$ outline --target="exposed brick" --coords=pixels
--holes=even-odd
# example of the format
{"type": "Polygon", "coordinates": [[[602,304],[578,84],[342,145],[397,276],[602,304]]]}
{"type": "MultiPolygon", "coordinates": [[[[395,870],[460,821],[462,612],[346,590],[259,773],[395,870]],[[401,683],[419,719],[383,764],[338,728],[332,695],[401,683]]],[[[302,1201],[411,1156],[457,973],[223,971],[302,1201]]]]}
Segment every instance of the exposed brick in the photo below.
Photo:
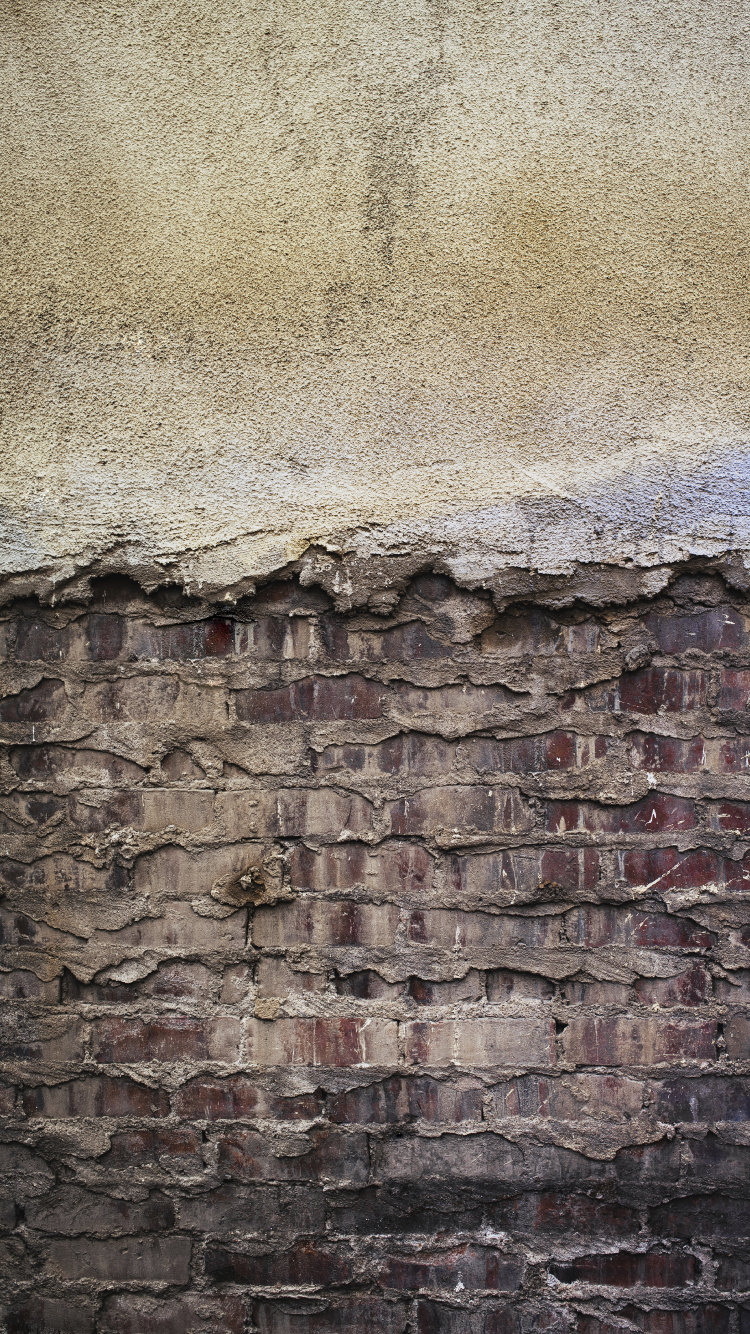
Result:
{"type": "Polygon", "coordinates": [[[449,876],[450,887],[460,899],[477,898],[503,903],[518,898],[534,898],[539,887],[559,889],[571,894],[592,893],[598,881],[600,864],[599,852],[594,848],[548,848],[541,850],[504,851],[490,854],[476,853],[469,856],[453,856],[450,861],[449,876]]]}
{"type": "Polygon", "coordinates": [[[131,1201],[106,1197],[68,1185],[26,1205],[25,1214],[28,1226],[41,1232],[73,1236],[85,1234],[122,1234],[158,1232],[174,1227],[175,1214],[172,1202],[159,1192],[154,1192],[144,1201],[131,1201]]]}
{"type": "Polygon", "coordinates": [[[166,1090],[153,1088],[126,1078],[88,1077],[50,1086],[38,1086],[26,1089],[23,1094],[23,1105],[26,1115],[48,1117],[59,1119],[75,1117],[161,1117],[169,1114],[169,1099],[166,1090]]]}
{"type": "Polygon", "coordinates": [[[425,790],[411,797],[405,797],[389,805],[388,812],[391,833],[398,836],[427,835],[441,829],[451,832],[507,833],[527,831],[533,826],[534,816],[527,803],[519,794],[504,788],[469,787],[438,787],[425,790]]]}
{"type": "Polygon", "coordinates": [[[355,1273],[352,1257],[314,1242],[302,1242],[295,1245],[293,1250],[280,1253],[279,1249],[263,1254],[248,1254],[210,1243],[205,1254],[205,1272],[207,1277],[218,1282],[246,1283],[259,1286],[298,1285],[315,1287],[344,1284],[351,1281],[355,1273]]]}
{"type": "Polygon", "coordinates": [[[464,1079],[455,1084],[424,1077],[394,1075],[387,1079],[328,1098],[326,1112],[332,1122],[346,1124],[394,1124],[419,1120],[436,1123],[447,1122],[481,1121],[483,1106],[483,1086],[476,1081],[464,1079]]]}
{"type": "Polygon", "coordinates": [[[399,919],[398,907],[389,904],[377,905],[343,901],[329,903],[311,898],[306,898],[274,907],[256,909],[252,922],[252,938],[255,946],[290,946],[298,943],[367,946],[389,945],[393,942],[399,919]]]}
{"type": "Polygon", "coordinates": [[[692,1254],[651,1252],[640,1254],[624,1252],[618,1252],[613,1254],[587,1255],[564,1264],[552,1264],[549,1269],[559,1281],[567,1283],[582,1283],[604,1286],[628,1287],[639,1286],[663,1288],[679,1288],[696,1281],[700,1273],[699,1263],[692,1254]]]}
{"type": "Polygon", "coordinates": [[[609,691],[592,694],[591,703],[595,708],[611,710],[616,713],[620,712],[645,715],[682,712],[705,707],[707,700],[709,681],[709,673],[699,670],[682,671],[668,668],[651,667],[624,674],[609,691]]]}
{"type": "Polygon", "coordinates": [[[307,677],[287,687],[276,689],[235,691],[235,700],[238,718],[244,722],[271,723],[298,721],[326,721],[379,718],[382,713],[383,687],[361,676],[352,674],[338,677],[307,677]]]}
{"type": "Polygon", "coordinates": [[[664,979],[640,978],[634,985],[635,994],[642,1003],[664,1007],[701,1005],[710,1001],[712,994],[712,977],[706,968],[699,964],[695,965],[673,978],[664,979]]]}
{"type": "Polygon", "coordinates": [[[653,834],[677,832],[694,828],[697,823],[693,801],[657,793],[642,799],[629,806],[609,806],[571,801],[550,802],[547,807],[546,827],[549,832],[561,835],[578,831],[593,834],[631,834],[640,833],[653,834]]]}
{"type": "Polygon", "coordinates": [[[220,795],[216,802],[217,816],[224,821],[228,839],[236,839],[260,836],[298,837],[316,835],[339,837],[345,830],[351,835],[366,834],[372,826],[372,810],[369,802],[359,796],[341,795],[328,790],[278,789],[272,792],[231,792],[220,795]]]}
{"type": "Polygon", "coordinates": [[[413,1064],[436,1065],[459,1064],[463,1065],[528,1064],[553,1065],[555,1058],[555,1026],[553,1020],[498,1019],[486,1019],[408,1022],[405,1026],[407,1062],[413,1064]]]}
{"type": "Polygon", "coordinates": [[[0,701],[0,721],[13,723],[42,722],[58,718],[64,713],[67,703],[63,682],[58,679],[44,679],[36,686],[5,697],[0,701]]]}
{"type": "Polygon", "coordinates": [[[242,1030],[238,1021],[228,1018],[207,1020],[184,1017],[163,1017],[149,1021],[136,1019],[116,1018],[97,1020],[93,1026],[93,1057],[100,1062],[172,1062],[186,1059],[236,1061],[239,1056],[242,1030]]]}
{"type": "Polygon", "coordinates": [[[723,649],[736,650],[748,646],[747,620],[732,606],[723,605],[692,615],[656,615],[647,617],[644,622],[648,630],[656,638],[660,651],[669,654],[680,654],[691,649],[710,654],[723,649]]]}
{"type": "Polygon", "coordinates": [[[312,1133],[310,1137],[312,1146],[309,1152],[293,1157],[277,1157],[272,1154],[268,1141],[257,1131],[237,1129],[220,1137],[218,1141],[218,1166],[222,1177],[243,1182],[252,1182],[261,1180],[365,1183],[369,1169],[369,1156],[367,1140],[365,1134],[334,1131],[312,1133]]]}
{"type": "Polygon", "coordinates": [[[404,1334],[408,1326],[408,1308],[399,1304],[364,1296],[328,1302],[323,1310],[302,1306],[295,1307],[288,1302],[256,1301],[252,1303],[252,1320],[260,1334],[361,1334],[362,1329],[376,1331],[380,1334],[404,1334]]]}
{"type": "Polygon", "coordinates": [[[662,1204],[651,1211],[649,1223],[655,1234],[690,1241],[714,1237],[733,1239],[741,1237],[750,1237],[750,1200],[714,1193],[681,1197],[667,1204],[662,1204]]]}
{"type": "Polygon", "coordinates": [[[450,948],[462,948],[469,946],[511,945],[521,942],[526,945],[551,946],[559,944],[561,927],[559,916],[524,917],[432,909],[428,910],[412,910],[407,919],[407,936],[410,941],[450,948]]]}
{"type": "Polygon", "coordinates": [[[463,1246],[454,1249],[416,1257],[389,1255],[379,1272],[378,1281],[384,1288],[413,1290],[426,1289],[455,1288],[458,1282],[465,1287],[489,1290],[516,1291],[521,1285],[524,1269],[523,1263],[507,1257],[491,1247],[463,1246]]]}
{"type": "Polygon", "coordinates": [[[302,844],[295,846],[290,859],[290,879],[293,886],[299,890],[348,889],[360,884],[375,893],[409,894],[418,893],[429,887],[433,871],[433,860],[425,847],[412,843],[393,843],[374,849],[359,843],[347,843],[340,846],[326,846],[320,849],[312,849],[302,844]]]}
{"type": "Polygon", "coordinates": [[[200,1133],[188,1126],[165,1126],[154,1129],[125,1130],[111,1135],[110,1148],[100,1161],[103,1166],[121,1170],[155,1165],[163,1159],[168,1164],[170,1171],[184,1166],[193,1171],[200,1169],[202,1162],[200,1154],[200,1133]]]}
{"type": "Polygon", "coordinates": [[[48,1265],[49,1271],[70,1279],[97,1279],[109,1283],[122,1281],[159,1282],[184,1284],[188,1281],[191,1244],[190,1239],[177,1236],[161,1237],[157,1235],[116,1240],[56,1240],[51,1243],[48,1265]]]}
{"type": "Polygon", "coordinates": [[[750,1291],[750,1261],[744,1256],[731,1256],[723,1259],[718,1265],[716,1275],[716,1287],[721,1291],[739,1291],[746,1292],[750,1291]]]}
{"type": "Polygon", "coordinates": [[[254,1117],[285,1120],[314,1119],[322,1109],[321,1099],[314,1094],[285,1097],[273,1097],[246,1076],[237,1075],[224,1078],[201,1077],[190,1081],[181,1087],[175,1096],[174,1104],[177,1115],[187,1119],[205,1119],[212,1120],[254,1117]]]}
{"type": "Polygon", "coordinates": [[[13,1306],[6,1318],[8,1334],[59,1334],[93,1334],[95,1323],[94,1307],[83,1295],[77,1294],[75,1300],[67,1300],[55,1297],[34,1295],[13,1306]]]}
{"type": "Polygon", "coordinates": [[[744,864],[722,857],[707,849],[698,849],[682,854],[673,848],[635,849],[616,853],[619,875],[632,888],[646,888],[660,892],[675,889],[709,888],[714,886],[732,893],[742,890],[749,876],[744,864]]]}
{"type": "Polygon", "coordinates": [[[397,1027],[394,1022],[378,1018],[366,1019],[329,1018],[315,1019],[279,1019],[273,1022],[249,1020],[247,1033],[248,1059],[263,1065],[363,1066],[375,1064],[395,1064],[398,1060],[397,1027]]]}
{"type": "Polygon", "coordinates": [[[568,939],[573,943],[593,947],[610,944],[645,947],[680,948],[694,950],[708,950],[716,943],[716,936],[686,917],[646,912],[636,907],[615,908],[586,905],[567,914],[565,920],[568,939]]]}
{"type": "Polygon", "coordinates": [[[722,710],[747,710],[750,699],[750,670],[723,668],[719,674],[719,690],[717,702],[718,708],[722,710]]]}
{"type": "Polygon", "coordinates": [[[719,1121],[750,1121],[750,1079],[743,1077],[702,1076],[704,1077],[666,1080],[654,1083],[652,1096],[654,1112],[662,1120],[706,1122],[719,1121]]]}
{"type": "Polygon", "coordinates": [[[633,1064],[651,1065],[670,1062],[712,1060],[715,1056],[716,1027],[714,1021],[704,1020],[627,1017],[595,1018],[576,1017],[571,1019],[563,1035],[565,1057],[577,1064],[615,1066],[633,1064]]]}
{"type": "Polygon", "coordinates": [[[10,753],[10,763],[21,780],[49,784],[84,785],[94,787],[138,784],[145,775],[146,770],[133,762],[107,752],[50,745],[14,747],[10,753]]]}
{"type": "Polygon", "coordinates": [[[246,1304],[242,1298],[235,1296],[211,1296],[205,1293],[188,1293],[172,1299],[162,1300],[140,1297],[131,1292],[112,1295],[105,1300],[103,1312],[98,1319],[98,1329],[103,1334],[244,1334],[246,1304]]]}

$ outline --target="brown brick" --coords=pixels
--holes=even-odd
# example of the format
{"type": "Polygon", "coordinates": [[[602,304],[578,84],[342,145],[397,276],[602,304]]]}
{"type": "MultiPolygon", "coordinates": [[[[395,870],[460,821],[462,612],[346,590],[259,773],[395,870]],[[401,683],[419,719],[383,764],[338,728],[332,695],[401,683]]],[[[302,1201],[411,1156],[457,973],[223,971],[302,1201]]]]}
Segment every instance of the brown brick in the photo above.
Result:
{"type": "Polygon", "coordinates": [[[700,670],[682,671],[669,668],[650,667],[622,675],[613,688],[602,694],[592,694],[591,700],[595,707],[621,712],[645,715],[682,712],[706,706],[709,683],[709,673],[700,670]]]}
{"type": "Polygon", "coordinates": [[[394,1022],[381,1019],[351,1019],[330,1017],[315,1019],[279,1019],[273,1022],[249,1020],[247,1029],[248,1059],[262,1065],[365,1066],[375,1064],[396,1064],[398,1060],[397,1026],[394,1022]]]}
{"type": "Polygon", "coordinates": [[[322,1112],[322,1102],[316,1094],[304,1094],[294,1097],[274,1097],[245,1076],[231,1076],[225,1079],[204,1076],[188,1082],[179,1089],[174,1100],[175,1113],[181,1118],[216,1120],[222,1119],[255,1118],[289,1120],[312,1120],[322,1112]]]}
{"type": "Polygon", "coordinates": [[[405,1024],[407,1062],[411,1064],[436,1065],[460,1064],[480,1066],[502,1064],[553,1064],[555,1059],[555,1021],[505,1018],[409,1022],[405,1024]]]}
{"type": "Polygon", "coordinates": [[[389,804],[386,811],[391,833],[398,836],[426,835],[442,829],[448,832],[510,833],[527,831],[533,827],[534,817],[529,805],[519,793],[503,788],[475,787],[439,787],[427,789],[389,804]]]}
{"type": "Polygon", "coordinates": [[[155,1167],[164,1161],[170,1172],[186,1170],[193,1174],[202,1168],[200,1132],[189,1126],[162,1125],[157,1128],[124,1130],[111,1135],[110,1148],[100,1160],[102,1166],[131,1173],[134,1168],[155,1167]]]}
{"type": "Polygon", "coordinates": [[[224,1178],[250,1183],[259,1180],[330,1182],[350,1182],[361,1186],[367,1179],[369,1170],[369,1156],[366,1136],[360,1132],[320,1131],[310,1134],[312,1146],[309,1152],[293,1157],[277,1157],[272,1154],[267,1140],[254,1130],[236,1129],[218,1138],[218,1170],[224,1178]]]}
{"type": "Polygon", "coordinates": [[[146,770],[137,764],[107,752],[50,745],[14,747],[10,753],[10,763],[21,780],[47,785],[103,787],[138,784],[145,776],[146,770]]]}
{"type": "Polygon", "coordinates": [[[276,836],[280,837],[331,836],[337,838],[348,832],[349,836],[369,833],[372,823],[372,807],[363,797],[336,794],[332,790],[276,789],[272,791],[242,791],[220,794],[216,801],[217,818],[223,819],[229,839],[276,836]]]}
{"type": "Polygon", "coordinates": [[[442,776],[450,772],[456,757],[457,743],[445,741],[441,738],[411,732],[403,733],[374,745],[357,745],[329,746],[321,754],[313,752],[313,771],[322,774],[329,775],[344,771],[356,773],[366,778],[378,779],[384,776],[442,776]]]}
{"type": "Polygon", "coordinates": [[[175,1217],[172,1201],[158,1192],[153,1192],[145,1201],[129,1201],[87,1191],[75,1186],[68,1185],[60,1187],[42,1198],[26,1203],[25,1215],[28,1226],[40,1232],[71,1236],[87,1234],[123,1235],[163,1231],[174,1227],[175,1217]]]}
{"type": "Polygon", "coordinates": [[[85,690],[83,712],[85,718],[110,725],[124,723],[181,723],[199,730],[208,727],[219,729],[226,723],[225,696],[221,689],[204,686],[187,685],[172,675],[141,675],[110,682],[88,685],[85,690]]]}
{"type": "Polygon", "coordinates": [[[58,1119],[74,1117],[161,1117],[169,1114],[169,1099],[166,1091],[152,1088],[125,1078],[88,1077],[50,1086],[38,1086],[24,1090],[23,1104],[26,1115],[49,1117],[58,1119]]]}
{"type": "Polygon", "coordinates": [[[376,683],[356,674],[337,677],[307,677],[287,687],[276,689],[235,691],[237,715],[240,720],[261,723],[301,721],[326,721],[379,718],[382,713],[383,687],[376,683]]]}
{"type": "Polygon", "coordinates": [[[227,1018],[209,1020],[167,1016],[149,1021],[121,1018],[103,1019],[93,1022],[93,1058],[101,1063],[170,1062],[188,1059],[238,1061],[240,1052],[241,1026],[238,1020],[227,1018]]]}
{"type": "Polygon", "coordinates": [[[0,721],[14,723],[36,723],[58,718],[65,712],[67,701],[62,681],[58,679],[44,679],[36,686],[5,697],[0,701],[0,721]]]}
{"type": "Polygon", "coordinates": [[[700,1266],[695,1257],[689,1254],[652,1252],[635,1254],[624,1252],[618,1252],[613,1254],[587,1255],[567,1263],[550,1265],[550,1271],[563,1283],[585,1283],[600,1286],[630,1287],[637,1286],[665,1288],[681,1288],[696,1281],[700,1273],[700,1266]]]}
{"type": "Polygon", "coordinates": [[[323,902],[308,897],[273,907],[261,907],[254,912],[252,922],[252,940],[256,946],[273,946],[303,944],[353,946],[380,946],[392,944],[398,927],[399,909],[393,904],[361,904],[349,901],[323,902]]]}
{"type": "Polygon", "coordinates": [[[557,916],[527,917],[462,912],[439,909],[419,910],[410,911],[407,921],[407,936],[410,941],[452,949],[470,946],[510,946],[521,942],[530,946],[555,946],[561,942],[561,918],[557,916]]]}
{"type": "Polygon", "coordinates": [[[730,1059],[741,1060],[747,1060],[750,1056],[750,1017],[743,1015],[734,1015],[726,1026],[724,1035],[726,1043],[727,1054],[730,1059]]]}
{"type": "Polygon", "coordinates": [[[745,647],[748,641],[747,620],[732,606],[724,604],[699,613],[687,615],[657,615],[646,617],[645,624],[649,631],[656,638],[660,651],[669,654],[679,654],[690,650],[711,653],[724,649],[735,650],[745,647]]]}
{"type": "Polygon", "coordinates": [[[356,1296],[327,1302],[324,1310],[305,1308],[295,1311],[288,1303],[265,1300],[255,1300],[251,1307],[254,1325],[261,1334],[361,1334],[365,1330],[380,1334],[404,1334],[408,1327],[408,1309],[392,1302],[364,1296],[356,1296]]]}
{"type": "Polygon", "coordinates": [[[430,887],[434,862],[428,851],[420,844],[407,842],[381,845],[376,850],[360,843],[350,843],[313,849],[301,844],[293,849],[290,860],[290,881],[297,890],[349,889],[360,884],[375,893],[408,894],[421,892],[430,887]]]}
{"type": "Polygon", "coordinates": [[[89,1239],[57,1240],[51,1244],[48,1266],[50,1271],[68,1279],[96,1279],[111,1283],[124,1281],[177,1283],[184,1284],[188,1281],[191,1243],[188,1238],[176,1236],[165,1237],[147,1236],[115,1240],[94,1241],[89,1239]]]}
{"type": "Polygon", "coordinates": [[[714,1237],[729,1239],[750,1238],[750,1200],[716,1193],[682,1197],[666,1204],[659,1205],[650,1212],[649,1224],[655,1234],[691,1241],[714,1237]]]}
{"type": "Polygon", "coordinates": [[[60,985],[57,979],[50,982],[44,982],[37,978],[35,974],[28,971],[19,970],[0,973],[0,998],[8,1000],[36,1000],[53,1005],[59,1001],[60,991],[60,985]]]}
{"type": "Polygon", "coordinates": [[[706,967],[696,963],[684,972],[672,978],[664,979],[642,978],[637,980],[634,986],[635,994],[642,1003],[664,1007],[700,1005],[709,1002],[712,997],[712,978],[706,967]]]}
{"type": "Polygon", "coordinates": [[[238,1296],[211,1296],[203,1292],[188,1293],[165,1300],[139,1297],[134,1293],[124,1292],[107,1297],[98,1322],[99,1334],[244,1334],[246,1303],[238,1296]]]}
{"type": "Polygon", "coordinates": [[[644,947],[680,948],[694,950],[709,950],[716,942],[716,936],[689,919],[667,914],[651,913],[634,907],[618,908],[606,906],[587,905],[567,913],[565,920],[567,936],[571,943],[593,947],[613,944],[644,947]]]}
{"type": "Polygon", "coordinates": [[[264,1254],[248,1254],[216,1244],[209,1244],[205,1254],[205,1275],[214,1281],[269,1286],[279,1285],[317,1287],[350,1283],[355,1274],[353,1256],[313,1241],[297,1242],[293,1250],[284,1252],[277,1248],[264,1254]]]}
{"type": "Polygon", "coordinates": [[[750,670],[723,668],[719,674],[719,693],[717,703],[719,709],[726,710],[744,710],[748,708],[750,699],[750,670]]]}
{"type": "Polygon", "coordinates": [[[523,1262],[507,1256],[492,1247],[465,1245],[432,1254],[420,1254],[418,1258],[405,1255],[387,1257],[378,1274],[378,1281],[384,1288],[414,1290],[455,1288],[461,1283],[464,1288],[503,1291],[517,1291],[523,1280],[524,1267],[523,1262]]]}
{"type": "Polygon", "coordinates": [[[653,1109],[656,1116],[663,1121],[709,1122],[716,1121],[750,1121],[750,1079],[742,1077],[723,1077],[714,1075],[694,1078],[678,1078],[653,1082],[653,1109]]]}
{"type": "Polygon", "coordinates": [[[7,1318],[7,1328],[10,1334],[53,1334],[93,1334],[95,1323],[94,1308],[82,1294],[76,1294],[75,1300],[36,1295],[21,1299],[20,1303],[14,1304],[7,1318]]]}
{"type": "Polygon", "coordinates": [[[715,1058],[716,1027],[714,1021],[691,1019],[668,1019],[659,1017],[637,1018],[620,1017],[600,1018],[580,1018],[571,1019],[563,1035],[565,1057],[577,1064],[613,1066],[633,1064],[648,1065],[683,1061],[707,1061],[715,1058]]]}
{"type": "Polygon", "coordinates": [[[341,1124],[396,1124],[422,1120],[433,1123],[475,1121],[482,1121],[483,1087],[478,1081],[463,1077],[449,1083],[425,1077],[393,1075],[384,1080],[329,1097],[325,1106],[330,1121],[341,1124]]]}

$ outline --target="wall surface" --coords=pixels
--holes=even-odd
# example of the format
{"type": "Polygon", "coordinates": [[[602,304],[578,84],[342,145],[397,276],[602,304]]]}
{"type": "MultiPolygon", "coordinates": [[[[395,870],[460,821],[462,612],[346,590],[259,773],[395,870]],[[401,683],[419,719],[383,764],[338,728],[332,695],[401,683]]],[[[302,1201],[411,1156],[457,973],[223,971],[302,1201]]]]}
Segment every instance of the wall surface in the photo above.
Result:
{"type": "Polygon", "coordinates": [[[338,0],[180,0],[4,0],[0,39],[6,54],[0,87],[4,385],[2,424],[3,572],[48,595],[85,569],[128,569],[150,584],[169,576],[205,593],[273,572],[317,541],[338,550],[422,551],[463,580],[511,566],[567,571],[574,561],[651,564],[750,548],[748,521],[748,4],[738,0],[709,5],[694,0],[404,0],[354,5],[338,0]]]}
{"type": "Polygon", "coordinates": [[[1,625],[7,693],[2,701],[3,1013],[0,1083],[0,1309],[10,1334],[496,1334],[747,1334],[750,1330],[750,778],[750,602],[714,574],[683,571],[660,596],[598,610],[513,602],[504,610],[434,574],[413,579],[391,615],[338,611],[321,587],[277,581],[226,613],[169,590],[148,597],[123,578],[95,582],[92,601],[49,610],[30,600],[10,606],[1,625]]]}

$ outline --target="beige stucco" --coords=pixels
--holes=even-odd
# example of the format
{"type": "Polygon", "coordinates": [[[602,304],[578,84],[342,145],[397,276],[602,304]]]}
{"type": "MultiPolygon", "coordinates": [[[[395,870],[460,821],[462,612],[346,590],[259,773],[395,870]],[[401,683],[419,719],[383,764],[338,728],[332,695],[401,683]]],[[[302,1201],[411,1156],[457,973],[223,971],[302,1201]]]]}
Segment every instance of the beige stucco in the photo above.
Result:
{"type": "Polygon", "coordinates": [[[56,582],[103,558],[153,579],[160,569],[195,586],[218,588],[281,565],[313,543],[448,551],[458,576],[475,577],[504,563],[564,571],[572,560],[661,562],[750,547],[745,487],[748,426],[748,3],[651,0],[402,0],[380,3],[129,0],[6,0],[3,9],[1,204],[3,255],[4,402],[1,431],[5,572],[44,571],[56,582]]]}

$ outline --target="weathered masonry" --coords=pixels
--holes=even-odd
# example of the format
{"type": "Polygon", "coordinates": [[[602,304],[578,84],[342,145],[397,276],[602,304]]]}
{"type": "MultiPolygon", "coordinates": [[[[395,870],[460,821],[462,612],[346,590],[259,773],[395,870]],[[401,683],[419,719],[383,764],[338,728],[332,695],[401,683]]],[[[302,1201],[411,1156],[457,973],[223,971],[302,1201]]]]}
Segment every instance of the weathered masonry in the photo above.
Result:
{"type": "Polygon", "coordinates": [[[0,1301],[6,1334],[355,1334],[750,1334],[750,601],[707,561],[667,574],[657,595],[582,599],[566,583],[498,598],[457,588],[444,574],[417,573],[369,609],[337,603],[334,589],[291,575],[231,604],[210,605],[168,588],[148,595],[122,577],[103,578],[68,603],[14,602],[2,619],[2,1012],[0,1301]]]}

